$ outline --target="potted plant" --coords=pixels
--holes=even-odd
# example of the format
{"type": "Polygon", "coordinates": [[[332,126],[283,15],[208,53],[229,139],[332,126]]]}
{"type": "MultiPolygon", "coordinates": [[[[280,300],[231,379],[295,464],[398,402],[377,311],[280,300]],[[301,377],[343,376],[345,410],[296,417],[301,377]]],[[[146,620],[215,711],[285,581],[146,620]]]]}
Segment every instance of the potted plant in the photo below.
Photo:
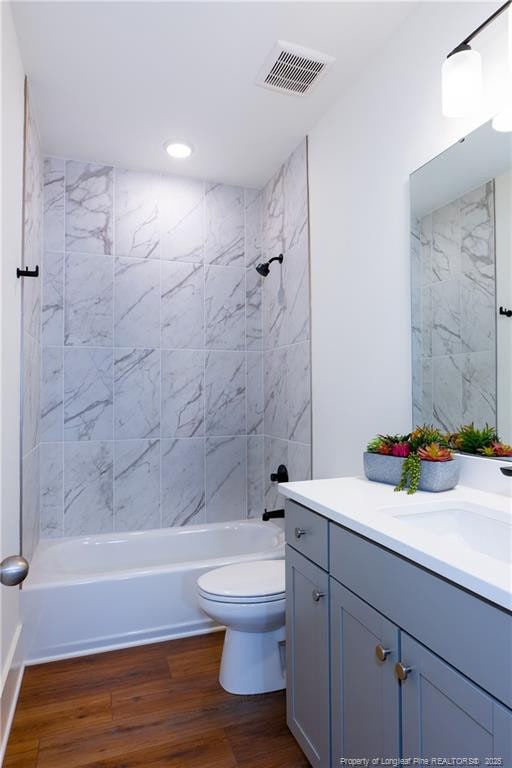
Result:
{"type": "Polygon", "coordinates": [[[445,491],[454,488],[458,480],[459,468],[451,447],[443,434],[432,426],[424,425],[408,435],[380,435],[371,440],[364,455],[364,469],[366,477],[370,480],[394,485],[397,491],[408,489],[406,493],[413,494],[418,489],[431,492],[445,491]]]}

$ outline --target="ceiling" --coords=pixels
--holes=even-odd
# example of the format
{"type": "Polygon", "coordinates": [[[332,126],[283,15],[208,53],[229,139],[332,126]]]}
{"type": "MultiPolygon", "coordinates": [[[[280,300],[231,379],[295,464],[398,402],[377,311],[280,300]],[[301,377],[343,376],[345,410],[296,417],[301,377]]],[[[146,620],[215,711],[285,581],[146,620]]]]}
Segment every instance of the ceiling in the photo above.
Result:
{"type": "Polygon", "coordinates": [[[306,133],[323,114],[387,35],[411,12],[411,3],[393,2],[42,2],[14,2],[13,11],[24,64],[31,84],[44,150],[48,154],[83,160],[101,161],[133,168],[168,171],[222,182],[261,187],[306,133]],[[298,97],[270,91],[257,86],[254,81],[269,51],[279,38],[333,55],[337,60],[308,96],[298,97]],[[163,150],[163,142],[176,136],[192,142],[196,150],[188,161],[171,160],[163,150]]]}

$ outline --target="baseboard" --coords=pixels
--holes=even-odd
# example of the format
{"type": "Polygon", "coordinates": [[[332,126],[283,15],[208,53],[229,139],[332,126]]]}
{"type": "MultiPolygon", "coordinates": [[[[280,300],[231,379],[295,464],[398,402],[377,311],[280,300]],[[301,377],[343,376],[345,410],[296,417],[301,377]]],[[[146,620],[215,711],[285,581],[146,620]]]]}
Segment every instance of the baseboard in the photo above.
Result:
{"type": "Polygon", "coordinates": [[[80,643],[80,647],[69,645],[56,652],[47,655],[26,659],[25,666],[30,666],[38,664],[86,656],[94,654],[118,650],[199,635],[207,634],[225,629],[208,621],[199,623],[180,627],[171,627],[140,633],[135,633],[128,636],[119,636],[115,638],[105,638],[100,641],[96,640],[89,643],[80,643]]]}
{"type": "Polygon", "coordinates": [[[24,672],[23,649],[22,635],[23,625],[19,624],[14,635],[6,660],[4,668],[2,671],[2,685],[0,699],[0,712],[1,730],[0,753],[0,765],[2,765],[4,758],[20,690],[24,672]]]}

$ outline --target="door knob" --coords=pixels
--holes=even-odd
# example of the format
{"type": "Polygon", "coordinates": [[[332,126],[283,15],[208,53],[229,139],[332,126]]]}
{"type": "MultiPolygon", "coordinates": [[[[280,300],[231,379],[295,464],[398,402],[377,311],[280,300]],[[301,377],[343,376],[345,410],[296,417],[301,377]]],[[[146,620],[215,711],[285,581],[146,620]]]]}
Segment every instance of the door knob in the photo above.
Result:
{"type": "Polygon", "coordinates": [[[6,586],[15,586],[20,584],[25,579],[28,574],[29,569],[29,565],[26,559],[21,556],[9,556],[0,562],[0,583],[6,586]]]}
{"type": "Polygon", "coordinates": [[[296,539],[300,539],[301,537],[307,533],[308,532],[304,529],[299,527],[296,527],[294,531],[294,534],[296,539]]]}
{"type": "Polygon", "coordinates": [[[385,649],[382,644],[379,643],[376,647],[375,649],[375,653],[377,658],[380,662],[382,662],[386,661],[387,657],[391,652],[391,650],[389,649],[385,649]]]}
{"type": "Polygon", "coordinates": [[[313,600],[318,603],[322,597],[325,597],[325,593],[322,592],[317,589],[314,589],[312,593],[313,600]]]}
{"type": "Polygon", "coordinates": [[[398,662],[395,666],[395,673],[398,679],[403,682],[407,679],[409,673],[412,671],[413,667],[406,667],[402,662],[398,662]]]}

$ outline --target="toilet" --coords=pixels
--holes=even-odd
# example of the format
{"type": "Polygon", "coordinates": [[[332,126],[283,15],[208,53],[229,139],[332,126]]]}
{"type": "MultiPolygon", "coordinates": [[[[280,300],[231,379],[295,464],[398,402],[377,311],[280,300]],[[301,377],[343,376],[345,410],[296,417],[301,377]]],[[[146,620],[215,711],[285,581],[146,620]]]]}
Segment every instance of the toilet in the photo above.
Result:
{"type": "Polygon", "coordinates": [[[235,564],[212,570],[200,576],[197,582],[199,605],[205,613],[220,624],[226,626],[226,631],[219,676],[220,685],[230,693],[245,695],[269,692],[285,688],[284,651],[285,629],[285,560],[268,560],[235,564]]]}

